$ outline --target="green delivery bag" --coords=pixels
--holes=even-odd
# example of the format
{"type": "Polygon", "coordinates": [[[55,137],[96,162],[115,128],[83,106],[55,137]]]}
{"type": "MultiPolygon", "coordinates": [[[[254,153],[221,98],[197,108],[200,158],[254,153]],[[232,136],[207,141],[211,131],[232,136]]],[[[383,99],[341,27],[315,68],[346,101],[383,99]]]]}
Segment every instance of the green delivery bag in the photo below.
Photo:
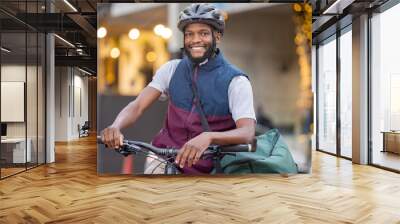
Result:
{"type": "Polygon", "coordinates": [[[223,173],[230,174],[257,173],[298,173],[297,166],[294,161],[287,145],[284,141],[277,129],[272,129],[257,137],[257,147],[256,152],[241,152],[234,155],[225,155],[221,161],[221,166],[223,170],[223,173]]]}

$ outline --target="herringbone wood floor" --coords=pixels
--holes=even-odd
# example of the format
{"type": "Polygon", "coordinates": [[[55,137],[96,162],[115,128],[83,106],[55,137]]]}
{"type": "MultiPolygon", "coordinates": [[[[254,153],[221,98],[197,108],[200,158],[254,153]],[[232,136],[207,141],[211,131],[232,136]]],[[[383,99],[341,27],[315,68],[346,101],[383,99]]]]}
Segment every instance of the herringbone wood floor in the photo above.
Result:
{"type": "Polygon", "coordinates": [[[400,175],[368,166],[352,165],[350,161],[336,158],[316,151],[313,155],[313,174],[284,177],[277,175],[262,175],[227,177],[167,177],[97,176],[96,169],[96,148],[94,137],[85,139],[67,144],[58,144],[56,148],[56,163],[40,167],[7,179],[0,181],[0,223],[172,223],[374,223],[400,223],[400,175]]]}

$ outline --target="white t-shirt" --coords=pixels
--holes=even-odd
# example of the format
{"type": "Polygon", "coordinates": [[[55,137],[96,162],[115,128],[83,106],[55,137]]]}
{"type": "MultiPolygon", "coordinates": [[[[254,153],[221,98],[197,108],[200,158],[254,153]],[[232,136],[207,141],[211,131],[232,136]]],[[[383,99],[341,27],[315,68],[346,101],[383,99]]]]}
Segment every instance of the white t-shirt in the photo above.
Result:
{"type": "MultiPolygon", "coordinates": [[[[242,118],[250,118],[256,120],[253,103],[253,95],[252,88],[250,82],[246,77],[242,76],[235,76],[232,80],[228,88],[228,92],[229,110],[232,115],[233,120],[236,121],[242,118]]],[[[161,66],[156,72],[152,81],[147,85],[156,89],[162,93],[160,100],[166,100],[168,97],[168,89],[171,78],[174,73],[176,68],[180,61],[180,59],[174,59],[161,66]]]]}

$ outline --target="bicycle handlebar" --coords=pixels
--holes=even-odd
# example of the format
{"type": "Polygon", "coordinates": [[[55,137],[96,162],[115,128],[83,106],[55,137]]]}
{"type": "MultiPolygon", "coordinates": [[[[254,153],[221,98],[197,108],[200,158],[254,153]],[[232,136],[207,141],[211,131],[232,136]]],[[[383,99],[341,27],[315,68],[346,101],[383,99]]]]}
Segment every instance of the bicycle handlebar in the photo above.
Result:
{"type": "MultiPolygon", "coordinates": [[[[223,153],[249,152],[255,152],[257,145],[257,140],[255,137],[252,142],[249,144],[226,145],[222,146],[218,145],[212,145],[208,147],[204,154],[210,154],[218,152],[223,153]]],[[[145,148],[158,155],[165,156],[175,156],[179,153],[179,149],[169,148],[160,148],[144,142],[138,141],[124,140],[123,142],[125,147],[131,150],[139,151],[141,147],[145,148]]],[[[97,143],[104,144],[100,136],[97,136],[97,143]]],[[[122,154],[127,153],[127,152],[120,149],[116,150],[122,154]]]]}

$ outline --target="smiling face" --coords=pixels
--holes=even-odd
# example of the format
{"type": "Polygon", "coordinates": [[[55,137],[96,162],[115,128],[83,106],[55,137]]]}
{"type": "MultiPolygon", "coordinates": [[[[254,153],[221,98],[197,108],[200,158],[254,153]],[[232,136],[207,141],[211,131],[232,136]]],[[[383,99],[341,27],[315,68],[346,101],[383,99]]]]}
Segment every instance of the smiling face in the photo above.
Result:
{"type": "Polygon", "coordinates": [[[213,41],[213,37],[212,33],[213,31],[216,43],[219,43],[221,37],[220,33],[214,31],[209,25],[201,23],[193,23],[186,26],[184,33],[184,47],[186,51],[190,54],[191,58],[198,59],[203,58],[208,50],[212,47],[213,41]]]}

